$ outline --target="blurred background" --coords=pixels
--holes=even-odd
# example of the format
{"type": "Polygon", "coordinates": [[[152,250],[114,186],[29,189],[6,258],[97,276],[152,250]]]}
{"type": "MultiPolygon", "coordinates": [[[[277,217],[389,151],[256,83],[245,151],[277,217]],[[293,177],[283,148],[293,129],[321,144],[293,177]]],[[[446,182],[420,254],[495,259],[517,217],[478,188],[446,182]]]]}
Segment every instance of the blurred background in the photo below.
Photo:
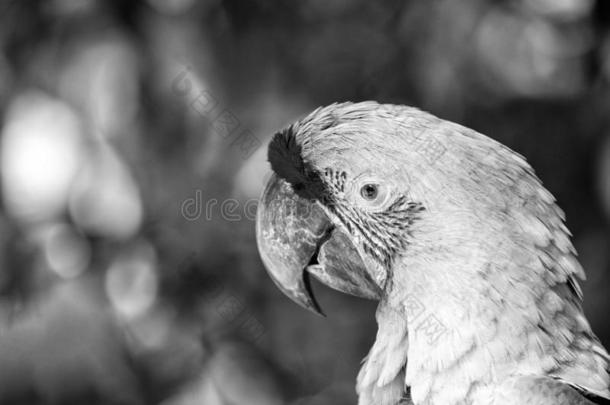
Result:
{"type": "Polygon", "coordinates": [[[372,100],[413,105],[483,132],[525,155],[563,208],[589,280],[584,284],[586,313],[606,347],[610,347],[609,309],[610,127],[610,2],[599,0],[410,1],[308,0],[290,4],[279,0],[160,0],[138,1],[62,0],[13,0],[0,3],[0,404],[143,404],[184,405],[355,404],[355,375],[375,336],[374,303],[336,293],[318,284],[314,288],[328,319],[317,318],[289,301],[277,290],[264,271],[256,249],[253,220],[257,199],[267,174],[265,146],[275,131],[320,105],[338,101],[372,100]]]}

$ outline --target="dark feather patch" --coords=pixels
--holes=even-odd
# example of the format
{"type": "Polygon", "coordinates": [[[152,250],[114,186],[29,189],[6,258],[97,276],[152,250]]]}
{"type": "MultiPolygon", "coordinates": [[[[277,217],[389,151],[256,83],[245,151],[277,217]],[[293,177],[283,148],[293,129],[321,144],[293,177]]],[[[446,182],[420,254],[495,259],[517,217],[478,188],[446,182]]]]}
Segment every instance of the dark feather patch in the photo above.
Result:
{"type": "Polygon", "coordinates": [[[293,128],[289,127],[275,134],[269,145],[268,152],[268,159],[274,172],[280,177],[290,183],[294,191],[303,198],[322,200],[325,191],[324,184],[321,180],[319,173],[309,164],[303,160],[302,153],[302,147],[297,143],[293,128]]]}
{"type": "Polygon", "coordinates": [[[277,133],[270,142],[268,150],[268,159],[274,172],[294,186],[298,184],[306,183],[307,179],[306,173],[305,164],[302,158],[302,147],[297,143],[291,127],[288,128],[277,133]]]}

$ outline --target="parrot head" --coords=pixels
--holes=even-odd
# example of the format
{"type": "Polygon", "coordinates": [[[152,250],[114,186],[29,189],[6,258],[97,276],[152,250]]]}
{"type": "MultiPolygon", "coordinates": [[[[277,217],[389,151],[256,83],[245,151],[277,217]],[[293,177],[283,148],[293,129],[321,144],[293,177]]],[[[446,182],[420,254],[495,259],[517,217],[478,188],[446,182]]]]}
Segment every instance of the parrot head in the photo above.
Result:
{"type": "Polygon", "coordinates": [[[505,146],[477,132],[410,107],[364,102],[335,104],[318,109],[275,135],[269,144],[268,159],[274,173],[266,185],[257,210],[257,241],[262,260],[272,279],[287,296],[310,311],[321,313],[308,283],[311,275],[333,289],[380,301],[376,315],[379,327],[377,338],[358,376],[359,403],[397,404],[406,385],[414,403],[489,403],[486,389],[513,375],[547,376],[592,395],[610,399],[608,367],[610,357],[594,335],[581,309],[582,294],[577,279],[584,279],[562,212],[525,159],[505,146]],[[470,400],[480,394],[487,402],[470,400]]]}
{"type": "Polygon", "coordinates": [[[414,240],[414,232],[427,222],[421,220],[438,207],[428,206],[427,201],[444,201],[436,196],[445,187],[430,180],[436,177],[434,159],[445,150],[431,133],[438,132],[439,119],[414,108],[364,102],[336,104],[317,109],[305,118],[277,133],[269,144],[268,159],[274,173],[264,189],[257,213],[257,241],[262,260],[272,279],[285,294],[300,305],[317,313],[321,313],[310,288],[309,280],[310,274],[330,287],[345,293],[372,299],[379,299],[397,258],[406,253],[414,240]]]}

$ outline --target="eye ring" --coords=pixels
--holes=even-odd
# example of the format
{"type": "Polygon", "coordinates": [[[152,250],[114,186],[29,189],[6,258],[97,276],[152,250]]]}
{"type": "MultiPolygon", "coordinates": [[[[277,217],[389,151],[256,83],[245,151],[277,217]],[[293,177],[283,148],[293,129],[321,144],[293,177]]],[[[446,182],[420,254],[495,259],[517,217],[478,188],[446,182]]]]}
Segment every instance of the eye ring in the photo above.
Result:
{"type": "Polygon", "coordinates": [[[378,184],[372,183],[367,183],[362,186],[360,190],[360,194],[365,200],[372,201],[376,199],[379,193],[379,188],[378,184]]]}
{"type": "Polygon", "coordinates": [[[384,210],[390,200],[395,194],[395,186],[391,179],[383,178],[380,175],[368,173],[363,173],[350,180],[346,189],[346,196],[355,206],[368,212],[376,212],[384,210]]]}

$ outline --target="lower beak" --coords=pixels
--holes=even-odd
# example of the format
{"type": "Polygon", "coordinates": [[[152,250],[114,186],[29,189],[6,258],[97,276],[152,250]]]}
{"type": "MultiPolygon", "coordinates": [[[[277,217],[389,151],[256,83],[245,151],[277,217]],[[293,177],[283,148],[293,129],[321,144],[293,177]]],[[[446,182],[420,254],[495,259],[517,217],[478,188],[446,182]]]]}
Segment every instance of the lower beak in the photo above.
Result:
{"type": "Polygon", "coordinates": [[[320,203],[302,198],[295,193],[289,183],[274,174],[265,187],[258,207],[256,225],[256,235],[258,247],[262,260],[270,276],[283,293],[303,307],[319,315],[323,314],[312,293],[309,278],[309,272],[329,287],[340,291],[371,299],[380,298],[380,289],[366,270],[360,256],[348,237],[333,225],[320,203]]]}

